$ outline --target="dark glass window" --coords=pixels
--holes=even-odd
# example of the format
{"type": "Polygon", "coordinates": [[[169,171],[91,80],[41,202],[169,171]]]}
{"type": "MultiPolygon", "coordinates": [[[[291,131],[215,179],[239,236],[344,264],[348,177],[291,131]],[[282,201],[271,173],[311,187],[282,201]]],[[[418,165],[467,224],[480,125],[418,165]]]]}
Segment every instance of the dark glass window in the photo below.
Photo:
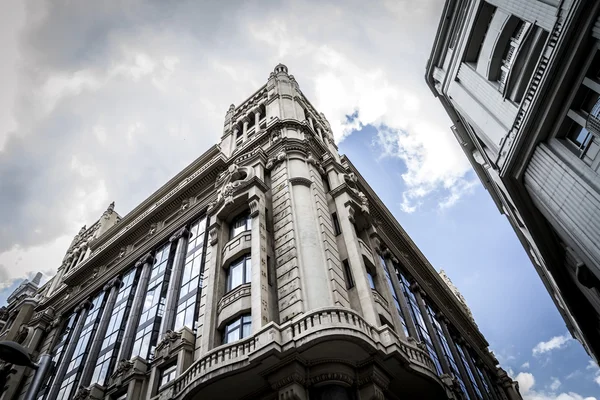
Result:
{"type": "MultiPolygon", "coordinates": [[[[62,358],[67,345],[71,339],[72,331],[77,320],[78,314],[73,312],[68,319],[66,324],[56,346],[55,345],[54,353],[52,359],[53,362],[56,366],[55,371],[61,363],[66,361],[62,358]]],[[[53,376],[51,376],[47,383],[42,392],[44,397],[47,391],[53,382],[53,376]]]]}
{"type": "Polygon", "coordinates": [[[410,288],[410,285],[407,279],[403,274],[399,272],[399,279],[411,313],[411,316],[415,324],[419,338],[418,339],[426,345],[426,348],[431,358],[435,365],[438,375],[442,375],[442,369],[429,332],[423,316],[420,311],[416,297],[410,288]]]}
{"type": "Polygon", "coordinates": [[[367,278],[370,288],[375,290],[376,288],[373,276],[369,270],[368,267],[366,270],[367,278]]]}
{"type": "Polygon", "coordinates": [[[166,384],[175,379],[177,366],[178,365],[174,364],[168,367],[167,367],[161,371],[159,387],[160,387],[166,384]]]}
{"type": "Polygon", "coordinates": [[[446,359],[451,369],[453,374],[457,379],[462,392],[467,399],[471,399],[467,391],[459,369],[453,356],[447,339],[444,334],[443,330],[432,308],[427,304],[427,309],[434,328],[440,340],[442,347],[443,355],[446,359]]]}
{"type": "Polygon", "coordinates": [[[460,344],[456,343],[456,347],[458,351],[459,355],[464,366],[470,381],[474,389],[478,399],[483,399],[481,391],[477,383],[472,370],[471,369],[467,360],[468,353],[464,350],[460,344]]]}
{"type": "Polygon", "coordinates": [[[224,344],[233,342],[244,338],[250,336],[251,332],[251,314],[246,314],[235,320],[226,325],[224,332],[223,342],[224,344]]]}
{"type": "Polygon", "coordinates": [[[348,260],[344,260],[343,263],[344,275],[346,283],[346,288],[349,289],[353,288],[355,285],[350,267],[348,260]]]}
{"type": "Polygon", "coordinates": [[[176,331],[185,326],[193,330],[197,307],[196,306],[202,284],[202,276],[204,269],[204,260],[206,237],[206,216],[191,224],[185,263],[182,274],[182,282],[178,300],[174,330],[176,331]]]}
{"type": "Polygon", "coordinates": [[[158,341],[158,331],[163,315],[171,267],[174,254],[171,250],[173,246],[169,242],[158,249],[155,254],[155,258],[150,277],[150,281],[145,296],[137,331],[134,340],[132,352],[132,357],[137,356],[149,360],[158,341]]]}
{"type": "Polygon", "coordinates": [[[403,330],[405,334],[405,336],[409,337],[409,334],[405,317],[403,313],[399,302],[397,293],[395,291],[388,268],[385,261],[383,257],[379,256],[380,264],[382,265],[389,288],[393,297],[395,307],[399,315],[402,325],[403,330]]]}
{"type": "Polygon", "coordinates": [[[234,237],[243,232],[251,230],[251,218],[248,212],[244,212],[246,213],[241,214],[232,220],[230,227],[230,239],[234,237]]]}
{"type": "Polygon", "coordinates": [[[227,291],[230,291],[235,288],[243,284],[251,282],[251,277],[252,273],[251,268],[251,262],[250,253],[231,263],[227,271],[227,291]]]}
{"type": "Polygon", "coordinates": [[[78,381],[82,370],[84,360],[87,355],[93,334],[101,316],[105,294],[105,292],[102,292],[92,300],[92,306],[89,310],[83,324],[83,329],[78,337],[71,340],[77,340],[76,346],[57,396],[57,400],[70,399],[78,381]]]}
{"type": "Polygon", "coordinates": [[[121,288],[119,290],[115,304],[100,351],[92,377],[91,383],[98,383],[103,386],[106,380],[115,364],[115,360],[130,309],[133,300],[138,272],[137,268],[133,268],[123,276],[121,288]]]}
{"type": "Polygon", "coordinates": [[[341,234],[341,230],[339,220],[337,214],[335,212],[331,214],[332,218],[333,226],[335,235],[337,236],[341,234]]]}

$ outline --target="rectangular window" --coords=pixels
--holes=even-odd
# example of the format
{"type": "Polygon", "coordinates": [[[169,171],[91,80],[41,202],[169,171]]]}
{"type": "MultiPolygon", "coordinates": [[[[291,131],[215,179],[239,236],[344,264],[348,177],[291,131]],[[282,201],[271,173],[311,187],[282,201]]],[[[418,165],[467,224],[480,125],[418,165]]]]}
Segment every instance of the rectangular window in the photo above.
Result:
{"type": "Polygon", "coordinates": [[[395,290],[393,285],[389,271],[385,261],[383,257],[379,255],[380,262],[384,271],[386,279],[394,301],[395,307],[397,311],[401,321],[403,330],[406,336],[409,336],[406,320],[398,299],[398,295],[395,290]]]}
{"type": "Polygon", "coordinates": [[[251,268],[251,262],[250,253],[241,258],[231,263],[231,264],[227,271],[227,290],[228,292],[237,287],[243,284],[251,282],[251,277],[252,273],[251,268]]]}
{"type": "Polygon", "coordinates": [[[138,273],[138,268],[131,268],[123,277],[121,286],[118,293],[116,301],[101,348],[92,377],[91,383],[98,383],[103,386],[106,380],[115,364],[116,353],[119,348],[122,336],[135,292],[136,280],[138,273]]]}
{"type": "Polygon", "coordinates": [[[167,367],[161,371],[159,387],[161,387],[166,384],[175,379],[177,366],[178,365],[174,364],[168,367],[167,367]]]}
{"type": "Polygon", "coordinates": [[[466,358],[468,354],[466,352],[461,346],[460,344],[456,343],[456,347],[460,357],[468,376],[471,383],[475,391],[476,395],[478,399],[483,399],[481,391],[475,379],[475,378],[466,358]]]}
{"type": "Polygon", "coordinates": [[[230,343],[244,338],[250,336],[251,332],[251,314],[247,314],[233,321],[226,325],[224,332],[224,336],[223,341],[224,344],[230,343]]]}
{"type": "Polygon", "coordinates": [[[337,236],[341,234],[341,230],[339,220],[337,214],[335,212],[331,214],[332,218],[333,226],[335,235],[337,236]]]}
{"type": "Polygon", "coordinates": [[[233,219],[230,225],[230,240],[243,232],[251,230],[251,218],[248,212],[246,212],[239,215],[233,219]]]}
{"type": "Polygon", "coordinates": [[[194,321],[196,316],[197,306],[197,300],[201,291],[204,268],[204,259],[206,239],[206,227],[207,221],[206,217],[203,217],[191,224],[190,231],[186,252],[186,257],[182,274],[182,282],[177,305],[174,329],[176,332],[185,326],[194,330],[194,321]]]}
{"type": "Polygon", "coordinates": [[[134,341],[132,356],[137,356],[149,360],[158,341],[158,330],[163,316],[169,279],[175,251],[173,251],[175,247],[169,242],[158,249],[155,253],[155,258],[151,273],[150,280],[148,287],[144,296],[145,300],[142,307],[141,315],[134,341]]]}
{"type": "Polygon", "coordinates": [[[371,289],[376,290],[376,288],[373,276],[371,273],[368,268],[366,270],[367,278],[369,285],[371,289]]]}
{"type": "Polygon", "coordinates": [[[353,288],[355,285],[353,278],[348,260],[343,260],[343,265],[344,275],[346,283],[346,288],[349,289],[353,288]]]}

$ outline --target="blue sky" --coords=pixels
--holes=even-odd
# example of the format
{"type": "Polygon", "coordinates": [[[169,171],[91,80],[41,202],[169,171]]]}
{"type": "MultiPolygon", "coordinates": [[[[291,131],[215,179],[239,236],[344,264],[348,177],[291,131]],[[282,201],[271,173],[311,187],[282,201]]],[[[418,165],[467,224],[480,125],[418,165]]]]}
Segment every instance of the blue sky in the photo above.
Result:
{"type": "Polygon", "coordinates": [[[220,2],[127,0],[116,2],[49,0],[8,0],[0,17],[0,46],[4,51],[0,71],[0,280],[0,303],[22,279],[41,271],[49,277],[56,271],[73,237],[84,224],[92,224],[114,199],[118,213],[124,215],[216,142],[221,135],[225,113],[231,103],[238,104],[264,84],[276,63],[285,62],[306,96],[328,118],[342,153],[347,154],[437,269],[444,268],[466,298],[479,325],[504,367],[520,381],[525,400],[579,400],[590,396],[600,400],[600,373],[568,332],[509,225],[479,183],[449,129],[450,121],[423,81],[424,71],[444,0],[394,0],[337,2],[322,0],[220,2]]]}

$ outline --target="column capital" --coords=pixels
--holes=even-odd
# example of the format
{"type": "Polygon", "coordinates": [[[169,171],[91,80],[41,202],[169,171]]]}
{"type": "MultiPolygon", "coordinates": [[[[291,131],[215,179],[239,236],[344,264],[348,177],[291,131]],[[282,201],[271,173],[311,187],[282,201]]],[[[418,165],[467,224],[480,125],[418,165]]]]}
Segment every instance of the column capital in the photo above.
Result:
{"type": "Polygon", "coordinates": [[[172,242],[179,240],[181,238],[189,238],[191,234],[187,228],[188,227],[183,227],[177,231],[170,237],[169,241],[172,242]]]}
{"type": "Polygon", "coordinates": [[[249,201],[250,215],[248,215],[252,218],[253,218],[259,215],[260,209],[260,200],[257,196],[253,196],[249,201]]]}
{"type": "Polygon", "coordinates": [[[89,310],[92,306],[92,303],[88,298],[81,303],[74,309],[75,312],[79,312],[79,311],[87,309],[89,310]]]}
{"type": "Polygon", "coordinates": [[[144,264],[148,263],[148,264],[153,262],[154,260],[154,259],[153,255],[149,252],[144,255],[136,262],[135,266],[138,267],[144,264]]]}
{"type": "Polygon", "coordinates": [[[120,288],[122,281],[120,277],[115,277],[109,281],[104,285],[103,289],[106,291],[108,291],[112,289],[113,287],[120,288]]]}
{"type": "Polygon", "coordinates": [[[445,315],[440,312],[436,312],[435,316],[439,323],[447,326],[449,323],[449,321],[445,315]]]}
{"type": "Polygon", "coordinates": [[[424,292],[419,283],[415,281],[414,281],[410,283],[410,288],[413,293],[418,294],[421,296],[425,295],[424,294],[424,292]]]}
{"type": "Polygon", "coordinates": [[[251,122],[251,120],[249,116],[248,115],[244,115],[241,119],[241,120],[243,124],[247,124],[251,122]]]}

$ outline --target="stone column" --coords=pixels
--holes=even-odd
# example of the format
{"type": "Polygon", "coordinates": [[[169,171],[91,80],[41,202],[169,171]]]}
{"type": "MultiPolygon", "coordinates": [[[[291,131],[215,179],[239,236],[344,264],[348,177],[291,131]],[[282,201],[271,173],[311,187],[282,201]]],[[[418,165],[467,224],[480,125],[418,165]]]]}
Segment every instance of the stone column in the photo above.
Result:
{"type": "Polygon", "coordinates": [[[69,341],[62,357],[62,359],[54,375],[54,379],[47,398],[50,399],[55,399],[61,386],[71,360],[78,343],[78,338],[80,337],[88,312],[92,305],[92,303],[88,300],[86,300],[78,306],[77,306],[75,310],[79,315],[69,341]]]}
{"type": "Polygon", "coordinates": [[[264,195],[257,194],[250,199],[249,206],[252,220],[251,237],[251,266],[252,270],[251,291],[251,303],[252,331],[254,335],[266,324],[272,319],[269,313],[270,306],[269,301],[268,270],[267,261],[267,243],[265,213],[265,202],[264,195]]]}
{"type": "Polygon", "coordinates": [[[464,343],[463,345],[463,349],[466,354],[467,361],[482,395],[485,400],[491,400],[489,395],[486,391],[480,376],[478,373],[474,363],[471,356],[470,347],[468,344],[464,343]]]}
{"type": "Polygon", "coordinates": [[[76,264],[80,254],[80,249],[78,248],[73,251],[73,258],[69,264],[65,271],[65,273],[68,273],[76,264]]]}
{"type": "Polygon", "coordinates": [[[455,361],[460,373],[465,386],[468,392],[469,397],[473,399],[477,399],[475,391],[472,385],[467,372],[463,364],[462,360],[447,326],[448,322],[445,317],[439,319],[440,324],[447,341],[453,357],[455,361]]]}
{"type": "Polygon", "coordinates": [[[104,286],[104,290],[109,292],[107,300],[99,323],[95,331],[93,341],[87,357],[87,361],[84,366],[80,380],[80,386],[85,387],[89,385],[95,368],[95,362],[98,358],[99,353],[107,331],[114,307],[122,282],[119,277],[115,277],[104,286]]]}
{"type": "Polygon", "coordinates": [[[237,124],[236,124],[233,126],[232,149],[235,149],[237,142],[239,132],[239,128],[237,124]]]}
{"type": "Polygon", "coordinates": [[[288,176],[291,187],[292,211],[294,218],[295,234],[300,257],[299,261],[301,274],[303,296],[306,303],[305,310],[333,306],[333,298],[323,246],[323,240],[318,225],[318,217],[315,204],[316,200],[312,191],[312,181],[310,177],[309,165],[303,151],[288,152],[288,176]]]}
{"type": "Polygon", "coordinates": [[[132,349],[136,330],[138,326],[145,297],[148,286],[152,265],[154,258],[151,253],[147,253],[139,259],[136,265],[137,268],[142,267],[141,273],[136,290],[134,299],[128,319],[123,338],[118,355],[117,360],[129,359],[132,349]]]}
{"type": "Polygon", "coordinates": [[[218,280],[219,275],[223,275],[221,265],[221,252],[220,250],[228,237],[228,231],[221,229],[221,223],[215,214],[208,214],[206,223],[209,234],[209,241],[206,246],[206,250],[204,266],[204,275],[202,283],[200,302],[197,324],[195,353],[194,358],[197,359],[203,354],[210,350],[214,347],[215,339],[217,333],[216,329],[217,319],[216,306],[219,300],[219,287],[217,283],[222,283],[218,280]]]}
{"type": "Polygon", "coordinates": [[[257,109],[254,111],[255,115],[255,134],[257,134],[260,130],[260,114],[259,109],[257,109]]]}
{"type": "Polygon", "coordinates": [[[314,131],[314,125],[312,117],[308,116],[310,117],[307,117],[307,118],[309,122],[309,124],[312,130],[314,131]]]}
{"type": "Polygon", "coordinates": [[[353,207],[352,202],[346,192],[335,196],[335,203],[344,242],[346,246],[349,265],[354,279],[363,317],[370,324],[374,326],[379,326],[379,320],[375,306],[372,290],[368,282],[366,269],[361,250],[360,250],[356,233],[350,218],[350,208],[353,207]]]}
{"type": "Polygon", "coordinates": [[[416,298],[418,306],[426,325],[430,337],[432,341],[439,360],[444,374],[451,374],[452,372],[448,363],[447,359],[445,358],[441,343],[436,331],[430,318],[424,299],[425,294],[417,283],[413,283],[411,286],[411,290],[412,290],[416,298]]]}
{"type": "Polygon", "coordinates": [[[243,124],[243,134],[242,132],[243,138],[243,142],[246,142],[248,138],[248,127],[250,120],[248,116],[244,116],[242,120],[243,124]]]}
{"type": "Polygon", "coordinates": [[[416,327],[411,315],[409,307],[400,282],[397,273],[394,263],[395,261],[397,264],[397,260],[393,259],[388,251],[384,258],[389,272],[391,277],[392,283],[398,297],[398,301],[403,314],[405,318],[405,320],[410,337],[415,338],[413,339],[418,340],[418,335],[416,327]]]}
{"type": "Polygon", "coordinates": [[[177,241],[175,254],[171,272],[166,300],[165,309],[162,319],[159,332],[159,340],[162,339],[167,331],[173,329],[175,319],[181,284],[183,269],[185,263],[187,246],[188,241],[190,234],[189,230],[185,227],[184,227],[171,236],[170,241],[173,242],[177,241]]]}

